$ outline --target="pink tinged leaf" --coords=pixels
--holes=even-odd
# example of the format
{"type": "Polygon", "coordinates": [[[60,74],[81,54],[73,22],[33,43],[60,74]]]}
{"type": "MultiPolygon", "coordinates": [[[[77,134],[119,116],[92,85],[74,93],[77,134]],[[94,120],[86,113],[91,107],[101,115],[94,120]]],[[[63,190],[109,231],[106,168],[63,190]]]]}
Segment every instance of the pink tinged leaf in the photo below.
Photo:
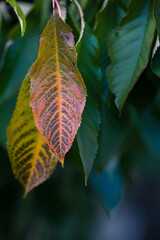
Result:
{"type": "Polygon", "coordinates": [[[30,73],[31,77],[31,92],[30,105],[32,109],[36,125],[45,141],[56,155],[62,164],[64,163],[64,157],[72,145],[74,139],[81,122],[81,116],[85,105],[86,97],[86,88],[80,73],[77,67],[77,58],[73,35],[69,26],[63,22],[61,18],[55,13],[51,18],[48,23],[42,34],[40,42],[40,47],[38,57],[31,69],[30,73]]]}

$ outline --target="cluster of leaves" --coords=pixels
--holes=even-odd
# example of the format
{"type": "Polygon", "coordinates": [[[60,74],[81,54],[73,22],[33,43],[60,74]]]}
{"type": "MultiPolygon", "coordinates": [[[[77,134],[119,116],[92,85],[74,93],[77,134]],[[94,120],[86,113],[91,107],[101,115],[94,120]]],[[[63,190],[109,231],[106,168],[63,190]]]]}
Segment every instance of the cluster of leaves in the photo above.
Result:
{"type": "MultiPolygon", "coordinates": [[[[159,16],[160,1],[144,0],[121,0],[93,1],[80,1],[83,10],[86,23],[82,39],[76,47],[77,59],[70,26],[77,42],[80,32],[80,26],[76,6],[72,3],[67,5],[67,16],[65,24],[56,13],[51,17],[40,38],[40,47],[37,59],[30,69],[22,85],[15,110],[8,129],[8,148],[13,170],[16,176],[24,186],[26,193],[50,176],[55,168],[58,158],[63,164],[63,157],[70,148],[70,150],[65,157],[74,161],[79,168],[79,159],[83,161],[86,183],[93,165],[93,170],[90,179],[91,184],[102,197],[103,202],[109,207],[113,207],[119,197],[121,186],[119,165],[127,175],[135,162],[147,169],[147,163],[153,158],[155,162],[153,168],[157,168],[160,156],[158,140],[160,135],[159,110],[159,80],[160,74],[158,65],[159,61],[160,49],[154,49],[158,38],[160,21],[159,16]],[[112,173],[116,173],[117,188],[116,201],[107,202],[106,196],[108,175],[107,170],[110,166],[112,173]],[[82,110],[82,121],[72,147],[72,143],[80,123],[82,110]],[[87,96],[85,108],[84,104],[86,94],[83,79],[87,90],[87,96]],[[64,129],[68,130],[60,136],[64,129]],[[59,81],[62,86],[56,86],[59,81]],[[62,115],[67,117],[64,121],[62,115]]],[[[15,98],[21,82],[29,68],[37,56],[39,35],[50,15],[50,1],[45,1],[46,13],[39,17],[40,8],[38,0],[27,18],[27,29],[23,39],[19,38],[19,28],[18,24],[9,34],[10,42],[4,45],[5,37],[0,46],[3,50],[4,60],[1,64],[0,73],[7,80],[3,82],[0,90],[1,112],[5,110],[2,104],[15,98]],[[17,47],[22,43],[21,52],[17,47]]],[[[24,32],[24,23],[21,25],[24,32]]],[[[110,186],[114,186],[114,180],[110,186]]]]}

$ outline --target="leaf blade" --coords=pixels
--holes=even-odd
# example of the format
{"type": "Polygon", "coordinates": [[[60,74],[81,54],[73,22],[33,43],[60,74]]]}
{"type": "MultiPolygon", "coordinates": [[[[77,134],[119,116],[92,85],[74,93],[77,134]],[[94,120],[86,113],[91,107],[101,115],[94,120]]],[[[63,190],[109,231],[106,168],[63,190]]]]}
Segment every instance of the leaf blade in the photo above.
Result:
{"type": "Polygon", "coordinates": [[[151,66],[152,69],[155,74],[159,77],[160,77],[159,60],[160,62],[160,48],[159,46],[155,53],[152,59],[151,66]]]}
{"type": "Polygon", "coordinates": [[[30,86],[30,78],[28,74],[25,79],[22,85],[18,98],[17,104],[15,109],[11,120],[9,125],[7,129],[7,138],[8,150],[11,163],[13,171],[16,177],[25,188],[25,195],[35,187],[46,180],[51,175],[55,168],[58,160],[52,152],[44,141],[40,133],[36,127],[33,117],[32,111],[29,105],[29,98],[30,94],[29,90],[30,86]]]}
{"type": "Polygon", "coordinates": [[[22,10],[15,0],[6,0],[6,2],[10,4],[14,10],[19,20],[21,28],[21,35],[23,38],[26,28],[26,20],[22,10]]]}
{"type": "Polygon", "coordinates": [[[160,39],[160,1],[159,0],[155,0],[154,9],[154,16],[156,21],[156,25],[159,36],[160,39]]]}
{"type": "Polygon", "coordinates": [[[81,41],[78,46],[78,66],[80,70],[88,90],[87,97],[86,106],[85,106],[82,118],[82,122],[77,134],[77,139],[81,158],[83,163],[85,174],[85,182],[86,184],[90,173],[96,154],[98,148],[98,144],[97,140],[99,132],[100,122],[100,114],[98,108],[101,90],[101,77],[102,79],[101,73],[99,57],[99,49],[98,42],[96,38],[92,33],[90,28],[86,24],[86,27],[81,41]]]}
{"type": "Polygon", "coordinates": [[[76,65],[77,60],[73,37],[70,27],[62,21],[62,19],[54,12],[41,36],[39,52],[36,62],[34,63],[30,72],[31,76],[31,92],[30,105],[32,109],[36,125],[46,142],[59,159],[62,164],[64,163],[64,157],[70,148],[81,122],[81,115],[84,108],[86,97],[86,91],[84,83],[76,65]]]}
{"type": "Polygon", "coordinates": [[[109,63],[107,49],[107,44],[106,44],[108,36],[111,30],[116,26],[118,26],[122,18],[124,17],[125,13],[120,7],[119,4],[118,0],[114,0],[112,1],[108,1],[104,9],[103,10],[98,12],[96,16],[96,26],[94,30],[94,33],[97,38],[99,42],[100,48],[100,54],[101,58],[100,59],[102,63],[102,69],[106,69],[106,65],[109,63]],[[104,23],[105,21],[105,25],[104,23]]]}
{"type": "Polygon", "coordinates": [[[109,65],[110,61],[108,54],[107,41],[109,34],[114,27],[119,26],[121,20],[124,16],[126,13],[120,8],[118,0],[109,1],[111,0],[109,0],[104,8],[97,13],[96,18],[96,25],[94,31],[94,33],[99,42],[100,54],[100,61],[102,72],[102,98],[105,102],[106,101],[108,94],[108,85],[106,73],[106,67],[109,65]],[[105,21],[105,25],[104,23],[105,21]]]}
{"type": "Polygon", "coordinates": [[[128,14],[123,20],[120,28],[113,30],[109,38],[108,44],[109,54],[111,59],[111,63],[107,69],[107,75],[109,83],[110,88],[112,92],[115,96],[115,101],[117,108],[121,111],[124,103],[129,93],[137,81],[139,77],[147,65],[151,48],[151,45],[154,37],[155,25],[155,21],[153,15],[153,1],[144,1],[132,0],[129,5],[129,9],[128,14]]]}

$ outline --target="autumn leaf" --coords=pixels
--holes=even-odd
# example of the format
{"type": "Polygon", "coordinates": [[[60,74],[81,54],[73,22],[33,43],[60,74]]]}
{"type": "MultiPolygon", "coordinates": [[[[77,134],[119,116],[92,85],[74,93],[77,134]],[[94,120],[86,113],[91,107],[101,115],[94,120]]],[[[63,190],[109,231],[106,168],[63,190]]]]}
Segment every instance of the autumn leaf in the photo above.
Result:
{"type": "Polygon", "coordinates": [[[35,124],[31,107],[29,106],[30,88],[30,79],[29,74],[25,79],[22,85],[19,95],[16,107],[14,112],[10,123],[7,130],[8,146],[8,150],[11,163],[13,171],[16,177],[25,188],[25,195],[35,187],[46,180],[51,175],[55,168],[58,160],[54,153],[52,152],[44,141],[40,133],[36,127],[35,124]]]}
{"type": "Polygon", "coordinates": [[[47,24],[40,38],[40,45],[38,57],[32,67],[30,72],[31,80],[31,94],[30,105],[32,109],[36,125],[43,137],[45,141],[58,158],[63,165],[64,161],[64,157],[72,145],[74,139],[81,122],[81,116],[84,108],[86,97],[86,89],[82,78],[77,66],[77,58],[73,35],[71,32],[71,28],[59,17],[57,13],[54,13],[47,24]]]}

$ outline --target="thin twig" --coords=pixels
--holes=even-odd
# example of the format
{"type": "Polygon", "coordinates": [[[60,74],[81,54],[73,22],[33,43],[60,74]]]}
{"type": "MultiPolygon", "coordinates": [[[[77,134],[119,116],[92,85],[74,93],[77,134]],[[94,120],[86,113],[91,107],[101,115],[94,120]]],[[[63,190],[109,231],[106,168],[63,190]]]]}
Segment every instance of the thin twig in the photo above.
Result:
{"type": "Polygon", "coordinates": [[[53,8],[53,14],[55,10],[55,3],[57,7],[58,8],[59,16],[62,17],[61,9],[59,4],[57,0],[52,0],[53,8]]]}
{"type": "Polygon", "coordinates": [[[76,44],[77,45],[80,41],[83,35],[84,30],[85,26],[85,24],[83,12],[81,7],[77,0],[70,0],[73,1],[75,3],[79,11],[80,16],[81,20],[81,30],[79,38],[76,44]]]}
{"type": "Polygon", "coordinates": [[[59,4],[57,0],[55,0],[56,5],[58,9],[59,15],[61,18],[62,16],[61,9],[59,4]]]}
{"type": "Polygon", "coordinates": [[[55,8],[55,0],[52,0],[53,10],[54,12],[55,8]]]}

